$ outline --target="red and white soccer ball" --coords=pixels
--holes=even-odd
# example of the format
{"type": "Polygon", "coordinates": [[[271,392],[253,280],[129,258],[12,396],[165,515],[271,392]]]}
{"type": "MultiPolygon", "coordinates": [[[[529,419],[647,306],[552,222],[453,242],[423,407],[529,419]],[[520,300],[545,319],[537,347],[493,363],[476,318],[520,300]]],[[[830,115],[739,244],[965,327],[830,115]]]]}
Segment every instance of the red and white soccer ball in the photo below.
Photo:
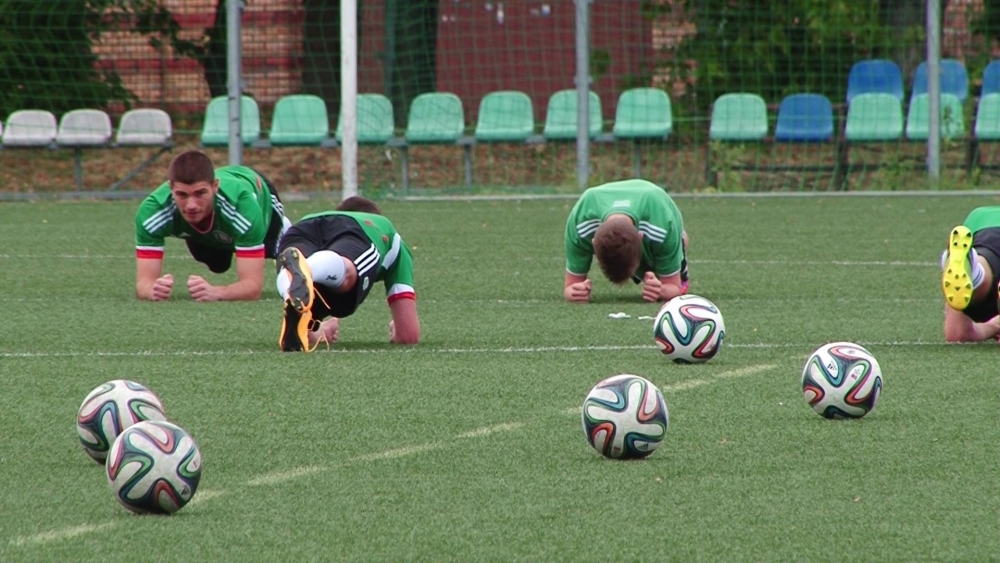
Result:
{"type": "Polygon", "coordinates": [[[146,387],[136,382],[127,380],[111,380],[96,388],[87,395],[78,411],[77,420],[77,431],[81,443],[86,453],[97,462],[103,464],[114,441],[124,430],[137,423],[148,420],[166,420],[163,404],[158,396],[146,387]]]}
{"type": "Polygon", "coordinates": [[[654,341],[665,356],[677,363],[702,363],[714,358],[721,350],[725,334],[725,325],[720,310],[712,301],[700,296],[688,294],[675,297],[662,306],[655,318],[653,326],[654,341]]]}
{"type": "Polygon", "coordinates": [[[179,510],[193,498],[200,480],[202,464],[200,450],[191,436],[177,425],[164,421],[144,421],[129,427],[116,439],[109,453],[105,468],[109,484],[117,500],[127,509],[136,513],[171,514],[179,510]]]}

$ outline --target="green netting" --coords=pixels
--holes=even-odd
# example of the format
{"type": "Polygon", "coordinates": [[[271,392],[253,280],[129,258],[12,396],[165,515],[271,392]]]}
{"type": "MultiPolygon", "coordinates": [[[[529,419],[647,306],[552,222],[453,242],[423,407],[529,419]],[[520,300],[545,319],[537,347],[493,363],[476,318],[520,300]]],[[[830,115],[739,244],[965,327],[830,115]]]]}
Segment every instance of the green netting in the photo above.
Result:
{"type": "MultiPolygon", "coordinates": [[[[740,0],[599,0],[590,4],[591,184],[640,175],[675,190],[751,190],[912,189],[926,179],[926,140],[929,130],[924,0],[841,0],[837,2],[740,0]],[[764,102],[763,127],[759,104],[716,108],[733,93],[764,102]]],[[[372,195],[397,191],[508,192],[576,190],[575,2],[532,0],[360,0],[358,9],[359,173],[362,190],[372,195]],[[432,93],[456,96],[443,107],[412,105],[432,93]],[[409,152],[404,183],[401,151],[409,152]]],[[[140,192],[161,182],[168,159],[149,160],[164,150],[204,146],[218,163],[227,162],[228,108],[209,103],[227,94],[225,0],[0,0],[0,175],[5,191],[106,189],[134,169],[153,163],[127,185],[140,192]],[[162,112],[125,120],[126,112],[137,108],[162,112]]],[[[244,134],[244,163],[260,168],[284,190],[320,191],[340,189],[341,91],[340,0],[246,0],[242,18],[242,85],[259,111],[259,133],[252,115],[244,134]]],[[[992,144],[1000,137],[995,97],[985,96],[1000,88],[1000,64],[989,49],[1000,37],[1000,3],[951,0],[943,3],[941,53],[943,186],[960,187],[997,181],[985,173],[998,161],[992,144]]]]}

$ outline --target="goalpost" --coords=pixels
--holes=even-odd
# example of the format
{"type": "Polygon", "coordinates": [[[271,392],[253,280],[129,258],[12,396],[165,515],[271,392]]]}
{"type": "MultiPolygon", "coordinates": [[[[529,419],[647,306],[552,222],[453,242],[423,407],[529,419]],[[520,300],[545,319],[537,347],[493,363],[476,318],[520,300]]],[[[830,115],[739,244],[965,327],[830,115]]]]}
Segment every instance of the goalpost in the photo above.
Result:
{"type": "Polygon", "coordinates": [[[342,135],[341,148],[342,170],[342,200],[358,194],[357,139],[357,88],[358,80],[357,57],[358,53],[357,16],[357,0],[342,0],[341,5],[341,95],[342,135]]]}

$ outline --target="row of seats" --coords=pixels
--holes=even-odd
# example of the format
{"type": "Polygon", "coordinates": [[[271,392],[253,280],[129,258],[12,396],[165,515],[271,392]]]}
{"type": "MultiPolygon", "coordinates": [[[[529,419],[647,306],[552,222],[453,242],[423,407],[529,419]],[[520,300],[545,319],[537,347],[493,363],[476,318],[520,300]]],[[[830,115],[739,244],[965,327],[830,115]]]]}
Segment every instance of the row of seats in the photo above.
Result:
{"type": "MultiPolygon", "coordinates": [[[[849,73],[846,101],[849,105],[856,96],[869,93],[882,93],[891,95],[901,102],[904,98],[904,84],[900,67],[893,61],[885,59],[872,59],[855,62],[849,73]]],[[[961,61],[954,59],[942,59],[939,66],[940,90],[942,94],[951,94],[963,101],[969,96],[969,83],[967,70],[961,61]]],[[[981,96],[1000,91],[1000,60],[990,62],[984,70],[981,96]]],[[[913,77],[911,88],[911,98],[927,93],[928,73],[926,60],[919,65],[913,77]]]]}

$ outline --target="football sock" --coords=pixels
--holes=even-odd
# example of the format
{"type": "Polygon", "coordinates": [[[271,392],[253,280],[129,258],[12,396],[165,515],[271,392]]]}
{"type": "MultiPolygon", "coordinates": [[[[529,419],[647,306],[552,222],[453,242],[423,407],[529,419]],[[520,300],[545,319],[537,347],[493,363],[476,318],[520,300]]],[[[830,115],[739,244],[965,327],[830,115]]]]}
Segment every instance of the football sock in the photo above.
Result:
{"type": "Polygon", "coordinates": [[[288,293],[291,283],[290,275],[287,269],[281,268],[277,275],[276,284],[278,292],[282,299],[288,299],[288,293]]]}
{"type": "MultiPolygon", "coordinates": [[[[973,289],[977,288],[983,283],[986,274],[982,264],[977,261],[978,254],[974,248],[970,249],[969,256],[971,275],[973,289]]],[[[940,265],[943,270],[946,267],[948,252],[947,250],[941,254],[940,261],[940,265]]]]}
{"type": "Polygon", "coordinates": [[[313,283],[322,285],[333,288],[340,287],[343,283],[346,276],[346,267],[343,259],[338,253],[328,250],[322,250],[316,252],[308,257],[307,261],[312,272],[313,279],[313,283]]]}

